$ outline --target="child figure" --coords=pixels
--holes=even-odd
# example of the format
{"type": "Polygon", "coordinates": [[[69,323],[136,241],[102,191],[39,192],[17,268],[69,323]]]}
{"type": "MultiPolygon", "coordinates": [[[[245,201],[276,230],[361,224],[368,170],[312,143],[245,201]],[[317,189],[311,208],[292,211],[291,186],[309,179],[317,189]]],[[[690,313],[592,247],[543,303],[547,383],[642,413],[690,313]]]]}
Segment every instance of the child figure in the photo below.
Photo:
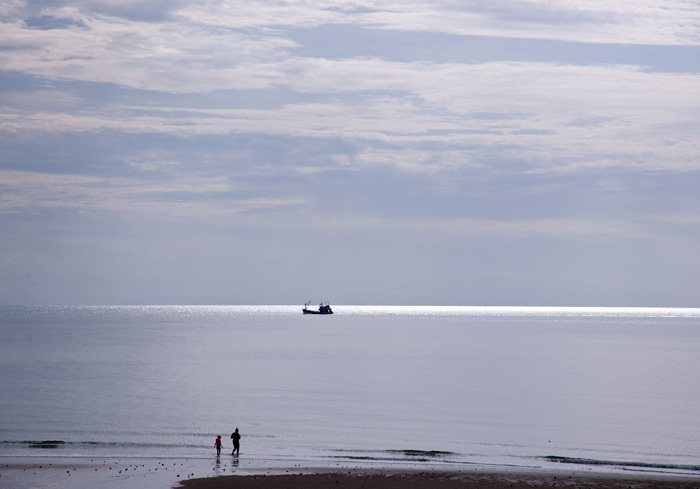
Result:
{"type": "Polygon", "coordinates": [[[219,435],[218,435],[215,442],[216,452],[217,450],[217,456],[219,456],[221,452],[222,444],[221,436],[219,435]]]}

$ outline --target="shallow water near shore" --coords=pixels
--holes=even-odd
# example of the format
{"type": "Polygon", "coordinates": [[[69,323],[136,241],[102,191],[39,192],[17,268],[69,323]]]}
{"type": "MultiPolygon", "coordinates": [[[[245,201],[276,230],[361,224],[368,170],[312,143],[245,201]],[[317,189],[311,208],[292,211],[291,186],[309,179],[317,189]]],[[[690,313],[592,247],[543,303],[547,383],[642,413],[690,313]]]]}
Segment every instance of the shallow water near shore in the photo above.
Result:
{"type": "Polygon", "coordinates": [[[335,306],[333,316],[303,316],[299,306],[97,306],[93,307],[0,307],[0,360],[2,396],[0,400],[0,459],[84,458],[212,459],[216,434],[224,438],[224,456],[231,452],[230,434],[237,426],[242,434],[240,459],[282,466],[349,464],[384,465],[422,463],[450,466],[477,464],[524,467],[584,467],[591,470],[622,470],[700,474],[700,309],[443,307],[335,306]]]}

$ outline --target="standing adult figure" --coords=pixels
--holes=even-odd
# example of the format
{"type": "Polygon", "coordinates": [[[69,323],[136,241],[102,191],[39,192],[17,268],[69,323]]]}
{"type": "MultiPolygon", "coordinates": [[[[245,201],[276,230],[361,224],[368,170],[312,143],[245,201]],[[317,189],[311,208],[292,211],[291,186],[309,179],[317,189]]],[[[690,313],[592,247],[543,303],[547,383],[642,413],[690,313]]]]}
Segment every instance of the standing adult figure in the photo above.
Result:
{"type": "Polygon", "coordinates": [[[237,455],[238,455],[240,446],[239,439],[240,441],[241,436],[237,427],[234,432],[231,434],[231,438],[233,443],[233,450],[232,455],[236,454],[237,455]]]}

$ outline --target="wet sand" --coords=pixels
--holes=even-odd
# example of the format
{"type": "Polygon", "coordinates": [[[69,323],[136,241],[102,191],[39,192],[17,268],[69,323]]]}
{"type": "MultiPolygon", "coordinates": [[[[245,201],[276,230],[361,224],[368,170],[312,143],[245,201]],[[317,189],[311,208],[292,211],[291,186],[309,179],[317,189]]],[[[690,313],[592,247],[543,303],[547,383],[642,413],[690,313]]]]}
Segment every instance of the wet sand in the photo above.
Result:
{"type": "Polygon", "coordinates": [[[190,478],[215,476],[231,474],[237,468],[230,460],[202,459],[148,458],[96,458],[92,459],[64,457],[28,458],[16,457],[0,458],[0,489],[54,489],[59,488],[82,489],[169,489],[177,485],[178,481],[190,478]]]}
{"type": "Polygon", "coordinates": [[[395,489],[530,489],[540,487],[587,488],[596,489],[700,489],[700,477],[691,477],[649,474],[634,475],[620,474],[589,474],[552,471],[505,471],[481,470],[453,472],[438,471],[365,470],[360,469],[353,471],[336,472],[313,474],[302,474],[233,476],[188,480],[181,483],[177,488],[194,489],[395,489]]]}
{"type": "Polygon", "coordinates": [[[208,489],[523,489],[560,487],[576,489],[700,489],[700,474],[675,474],[651,472],[607,472],[580,470],[479,466],[459,470],[422,464],[399,468],[366,467],[343,465],[332,467],[283,467],[260,460],[239,460],[235,457],[199,459],[106,459],[62,458],[0,459],[0,488],[25,489],[64,488],[81,489],[208,489]]]}

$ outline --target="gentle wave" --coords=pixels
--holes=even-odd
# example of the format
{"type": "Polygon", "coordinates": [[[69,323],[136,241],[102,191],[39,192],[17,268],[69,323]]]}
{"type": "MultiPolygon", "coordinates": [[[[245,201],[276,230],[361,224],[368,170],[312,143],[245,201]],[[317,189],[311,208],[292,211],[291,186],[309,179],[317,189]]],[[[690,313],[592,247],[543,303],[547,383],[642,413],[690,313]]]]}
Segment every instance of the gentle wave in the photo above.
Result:
{"type": "Polygon", "coordinates": [[[48,440],[34,441],[30,440],[18,441],[5,440],[0,442],[0,448],[4,446],[37,449],[55,450],[62,448],[96,447],[103,448],[133,448],[137,449],[164,448],[202,448],[202,444],[174,444],[152,443],[118,442],[78,441],[48,440]]]}
{"type": "MultiPolygon", "coordinates": [[[[346,453],[381,454],[391,454],[392,456],[401,455],[405,457],[412,458],[418,457],[425,458],[436,458],[459,455],[458,453],[449,451],[433,450],[403,449],[392,449],[375,451],[349,450],[335,450],[336,453],[346,453]]],[[[368,455],[366,456],[370,458],[378,458],[368,455]]],[[[361,455],[360,457],[364,457],[365,455],[361,455]]]]}
{"type": "Polygon", "coordinates": [[[462,454],[450,451],[432,450],[404,449],[389,449],[387,450],[367,450],[363,451],[341,450],[334,450],[341,455],[330,455],[332,459],[370,462],[375,463],[379,462],[384,463],[426,462],[452,465],[470,463],[459,459],[463,457],[462,454]]]}
{"type": "Polygon", "coordinates": [[[601,460],[582,458],[558,456],[546,456],[542,459],[552,462],[573,464],[580,465],[601,466],[620,467],[625,468],[648,469],[679,470],[688,471],[700,471],[700,465],[683,465],[675,464],[653,463],[640,462],[618,461],[601,460]]]}
{"type": "Polygon", "coordinates": [[[456,453],[448,451],[429,450],[402,449],[404,450],[388,450],[389,453],[395,453],[402,454],[408,457],[435,458],[438,457],[443,457],[452,455],[456,455],[456,453]]]}

